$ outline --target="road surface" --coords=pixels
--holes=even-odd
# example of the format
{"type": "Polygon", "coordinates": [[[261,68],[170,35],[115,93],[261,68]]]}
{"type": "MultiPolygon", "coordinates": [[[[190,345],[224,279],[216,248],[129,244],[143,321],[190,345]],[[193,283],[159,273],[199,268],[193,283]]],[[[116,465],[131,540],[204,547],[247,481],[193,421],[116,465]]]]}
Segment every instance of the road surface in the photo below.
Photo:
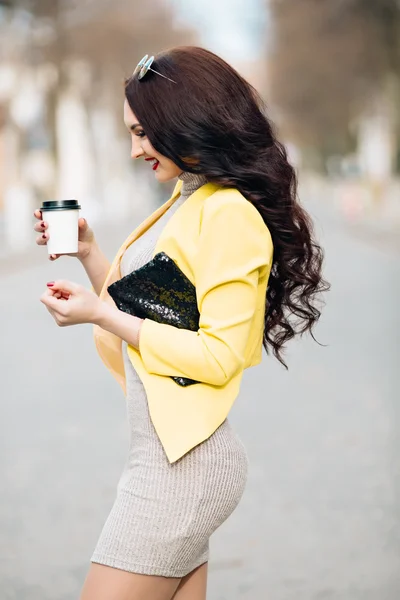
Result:
{"type": "MultiPolygon", "coordinates": [[[[337,222],[332,222],[322,209],[314,209],[320,237],[326,250],[326,275],[333,285],[316,334],[323,347],[308,338],[291,344],[287,357],[290,368],[287,373],[271,356],[246,373],[242,391],[229,418],[245,443],[251,464],[247,488],[239,507],[211,539],[208,600],[397,600],[400,596],[400,458],[399,347],[400,257],[362,237],[356,238],[337,222]]],[[[66,257],[53,264],[47,261],[44,253],[26,261],[22,258],[0,272],[1,291],[0,516],[0,599],[5,600],[76,600],[88,567],[90,555],[112,503],[129,444],[123,394],[95,353],[90,325],[59,329],[39,300],[47,281],[62,277],[85,283],[85,276],[76,260],[66,257]]],[[[132,227],[126,222],[101,233],[100,239],[111,257],[132,227]]],[[[44,251],[33,246],[32,253],[44,251]]]]}

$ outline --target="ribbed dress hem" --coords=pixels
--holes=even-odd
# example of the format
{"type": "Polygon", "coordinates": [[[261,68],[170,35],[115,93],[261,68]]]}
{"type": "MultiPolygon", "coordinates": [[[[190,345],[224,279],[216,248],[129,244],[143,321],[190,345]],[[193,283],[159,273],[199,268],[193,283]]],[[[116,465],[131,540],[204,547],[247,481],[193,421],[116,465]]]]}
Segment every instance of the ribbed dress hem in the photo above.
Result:
{"type": "Polygon", "coordinates": [[[115,557],[93,554],[90,562],[115,568],[132,573],[173,578],[182,578],[198,567],[208,562],[208,557],[203,556],[193,563],[187,569],[170,569],[153,565],[133,564],[115,557]]]}

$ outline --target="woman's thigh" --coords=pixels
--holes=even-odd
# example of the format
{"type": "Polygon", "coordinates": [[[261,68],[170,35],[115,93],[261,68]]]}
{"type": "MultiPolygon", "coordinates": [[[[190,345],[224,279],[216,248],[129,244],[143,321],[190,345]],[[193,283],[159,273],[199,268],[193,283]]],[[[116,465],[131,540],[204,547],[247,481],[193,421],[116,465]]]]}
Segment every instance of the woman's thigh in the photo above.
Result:
{"type": "Polygon", "coordinates": [[[192,571],[182,579],[173,597],[173,600],[206,600],[208,565],[208,561],[192,571]]]}
{"type": "Polygon", "coordinates": [[[80,600],[171,600],[181,580],[180,578],[172,578],[157,576],[136,574],[92,562],[81,593],[80,600]]]}

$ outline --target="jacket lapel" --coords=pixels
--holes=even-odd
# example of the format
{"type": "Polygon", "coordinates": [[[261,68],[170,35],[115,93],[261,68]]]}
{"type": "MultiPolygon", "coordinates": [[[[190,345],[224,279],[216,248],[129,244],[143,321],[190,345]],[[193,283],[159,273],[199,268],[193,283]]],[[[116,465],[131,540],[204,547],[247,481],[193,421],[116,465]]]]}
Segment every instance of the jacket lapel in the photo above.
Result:
{"type": "MultiPolygon", "coordinates": [[[[99,298],[107,303],[115,306],[114,302],[108,293],[107,289],[110,284],[121,278],[120,269],[120,264],[121,258],[127,247],[140,237],[158,218],[160,218],[179,196],[182,181],[178,181],[170,199],[154,212],[144,221],[139,225],[125,241],[119,250],[110,268],[107,276],[100,293],[99,298]]],[[[104,363],[110,370],[120,384],[125,393],[126,389],[125,372],[121,348],[122,348],[121,339],[107,331],[101,329],[98,325],[94,325],[94,339],[98,352],[104,363]]]]}
{"type": "Polygon", "coordinates": [[[136,228],[128,237],[117,252],[105,281],[99,297],[103,299],[109,294],[106,291],[108,286],[115,281],[121,278],[120,267],[120,262],[123,255],[127,248],[149,229],[166,211],[175,201],[179,195],[182,185],[182,181],[179,179],[169,200],[166,202],[155,211],[136,228]]]}
{"type": "MultiPolygon", "coordinates": [[[[182,184],[180,179],[176,185],[170,199],[154,212],[134,230],[121,246],[111,266],[99,296],[100,299],[110,304],[115,306],[114,302],[108,293],[107,289],[110,284],[121,278],[120,267],[120,261],[126,249],[150,228],[153,223],[158,220],[175,201],[179,195],[182,184]]],[[[126,389],[125,372],[122,354],[122,344],[121,339],[107,331],[102,329],[98,325],[94,325],[94,337],[96,346],[99,354],[104,363],[120,384],[125,393],[126,389]]],[[[212,194],[219,186],[209,183],[196,190],[188,200],[190,206],[212,194]]]]}

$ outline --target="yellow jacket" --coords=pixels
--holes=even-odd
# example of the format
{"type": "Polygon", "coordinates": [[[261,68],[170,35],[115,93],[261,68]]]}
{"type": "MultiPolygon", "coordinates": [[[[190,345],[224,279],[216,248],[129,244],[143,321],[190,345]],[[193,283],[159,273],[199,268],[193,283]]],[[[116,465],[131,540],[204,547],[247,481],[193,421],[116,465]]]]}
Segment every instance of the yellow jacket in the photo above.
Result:
{"type": "MultiPolygon", "coordinates": [[[[142,325],[139,351],[128,345],[128,355],[146,390],[151,419],[170,462],[176,461],[195,446],[208,438],[225,420],[238,394],[244,369],[261,361],[267,283],[272,262],[273,248],[270,233],[258,211],[238,190],[207,183],[194,192],[173,215],[162,232],[154,252],[165,251],[196,286],[200,319],[199,331],[194,332],[159,323],[146,319],[142,325]],[[182,376],[201,382],[187,387],[178,386],[169,376],[182,376]]],[[[94,333],[97,350],[104,363],[125,390],[125,377],[120,338],[95,325],[94,333]]],[[[99,297],[108,302],[113,302],[107,292],[108,285],[121,278],[120,261],[127,247],[142,235],[177,199],[182,182],[179,180],[170,199],[139,226],[126,240],[115,257],[99,297]]]]}

